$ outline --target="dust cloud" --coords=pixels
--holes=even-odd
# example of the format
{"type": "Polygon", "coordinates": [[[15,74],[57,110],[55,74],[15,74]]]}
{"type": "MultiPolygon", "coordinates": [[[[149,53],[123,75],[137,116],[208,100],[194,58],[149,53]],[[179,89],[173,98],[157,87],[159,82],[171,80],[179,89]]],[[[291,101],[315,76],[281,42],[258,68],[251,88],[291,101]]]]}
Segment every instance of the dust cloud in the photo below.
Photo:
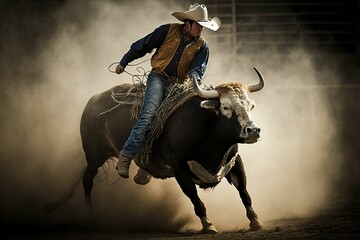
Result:
{"type": "MultiPolygon", "coordinates": [[[[249,84],[256,83],[257,77],[252,67],[258,67],[265,77],[265,88],[259,92],[251,94],[251,98],[257,103],[252,113],[255,124],[262,129],[261,139],[258,143],[250,145],[239,145],[239,151],[243,159],[247,175],[248,189],[253,201],[253,206],[261,220],[265,220],[314,214],[318,208],[322,206],[332,192],[332,182],[338,178],[338,169],[341,161],[340,148],[337,137],[338,133],[337,122],[332,114],[331,101],[327,87],[316,87],[316,85],[328,86],[335,83],[338,75],[329,73],[327,68],[322,74],[316,70],[314,60],[309,52],[302,49],[293,49],[289,54],[280,56],[271,50],[262,54],[240,56],[238,62],[231,67],[221,78],[228,80],[239,80],[249,84]],[[321,78],[326,78],[326,83],[321,78]]],[[[214,220],[214,224],[228,230],[247,227],[247,221],[244,208],[239,200],[239,196],[233,188],[224,181],[211,195],[205,192],[204,197],[210,218],[214,220]]],[[[215,76],[214,83],[220,80],[215,76]]],[[[221,73],[221,65],[217,71],[221,73]]]]}
{"type": "MultiPolygon", "coordinates": [[[[178,21],[169,14],[189,8],[186,1],[167,1],[166,5],[161,1],[80,1],[64,2],[52,12],[51,19],[53,25],[46,35],[40,36],[35,50],[28,49],[30,56],[24,56],[24,60],[11,67],[2,62],[2,91],[5,103],[1,107],[1,167],[2,171],[1,192],[1,215],[3,221],[37,224],[85,224],[83,189],[79,186],[70,202],[56,213],[49,215],[43,212],[43,204],[57,200],[79,176],[86,163],[81,147],[79,128],[80,117],[87,100],[93,95],[114,86],[131,80],[127,74],[116,75],[109,72],[107,68],[111,63],[119,60],[133,42],[151,31],[160,24],[178,21]]],[[[256,66],[262,71],[266,81],[264,90],[251,95],[258,105],[253,111],[254,123],[262,129],[261,141],[252,145],[240,145],[240,153],[244,162],[248,179],[248,189],[253,201],[253,206],[261,221],[284,217],[309,214],[323,204],[329,195],[332,181],[337,175],[336,169],[341,159],[336,144],[337,133],[332,118],[326,90],[312,87],[324,78],[336,84],[337,75],[325,66],[322,70],[323,76],[315,69],[315,61],[311,53],[303,49],[295,49],[286,55],[269,50],[264,53],[244,54],[235,59],[228,59],[221,55],[221,50],[212,52],[205,82],[214,85],[220,82],[233,81],[242,81],[248,84],[257,83],[257,76],[251,67],[256,66]]],[[[107,165],[108,183],[95,181],[92,198],[94,214],[91,220],[98,228],[116,230],[171,230],[200,229],[201,225],[194,213],[191,203],[183,194],[174,179],[153,181],[146,186],[136,186],[132,180],[118,179],[113,164],[107,165]]],[[[245,211],[238,194],[234,187],[224,181],[213,190],[199,193],[207,208],[209,218],[219,230],[231,230],[248,227],[245,211]]],[[[21,54],[16,50],[17,42],[12,42],[13,49],[1,49],[7,53],[21,54]]],[[[104,172],[100,169],[98,180],[104,172]]],[[[136,169],[132,164],[132,176],[136,169]]],[[[127,71],[137,71],[129,67],[127,71]]]]}

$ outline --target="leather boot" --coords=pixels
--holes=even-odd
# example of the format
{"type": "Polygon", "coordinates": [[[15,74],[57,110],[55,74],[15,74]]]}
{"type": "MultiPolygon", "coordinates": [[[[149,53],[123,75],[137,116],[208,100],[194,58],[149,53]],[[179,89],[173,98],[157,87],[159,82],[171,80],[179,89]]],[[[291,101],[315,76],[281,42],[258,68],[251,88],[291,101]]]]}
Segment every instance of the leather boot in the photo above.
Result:
{"type": "Polygon", "coordinates": [[[124,155],[120,154],[118,163],[116,167],[118,173],[121,177],[125,178],[129,178],[129,169],[131,162],[132,158],[128,157],[124,155]]]}

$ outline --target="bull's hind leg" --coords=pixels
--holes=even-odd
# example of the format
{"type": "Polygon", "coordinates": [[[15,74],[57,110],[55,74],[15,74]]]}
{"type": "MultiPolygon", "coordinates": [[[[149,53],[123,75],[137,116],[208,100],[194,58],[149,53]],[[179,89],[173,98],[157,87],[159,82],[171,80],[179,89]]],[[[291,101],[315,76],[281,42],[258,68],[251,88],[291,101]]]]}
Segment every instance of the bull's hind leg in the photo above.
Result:
{"type": "Polygon", "coordinates": [[[92,212],[91,195],[91,192],[93,187],[93,183],[94,179],[98,172],[98,168],[102,166],[105,162],[107,160],[112,160],[116,162],[119,160],[115,157],[111,156],[112,157],[103,157],[99,164],[94,164],[97,162],[95,161],[88,160],[88,164],[85,170],[83,177],[83,182],[82,180],[85,196],[85,206],[86,210],[90,213],[92,212]]]}
{"type": "MultiPolygon", "coordinates": [[[[98,171],[98,167],[91,164],[88,164],[84,173],[83,178],[83,182],[82,180],[85,196],[85,207],[87,211],[87,212],[91,213],[92,212],[91,197],[91,191],[93,187],[93,180],[96,175],[98,171]]],[[[87,161],[90,162],[92,161],[87,161]]]]}
{"type": "Polygon", "coordinates": [[[83,186],[85,194],[85,206],[88,212],[92,211],[91,197],[91,193],[93,186],[93,182],[95,177],[98,172],[98,168],[99,168],[108,160],[114,160],[115,162],[119,161],[117,157],[119,153],[118,151],[110,140],[107,134],[103,130],[102,134],[95,136],[91,137],[89,142],[83,143],[83,147],[86,155],[87,165],[86,169],[83,176],[83,186]],[[97,139],[97,142],[92,140],[97,139]]]}
{"type": "Polygon", "coordinates": [[[244,205],[246,209],[246,214],[249,220],[250,220],[250,224],[249,225],[251,230],[259,230],[263,228],[263,224],[258,220],[258,217],[252,207],[252,203],[251,198],[246,188],[246,176],[243,163],[241,157],[238,155],[236,159],[236,162],[234,166],[228,175],[226,176],[227,180],[235,186],[239,192],[239,194],[244,205]]]}

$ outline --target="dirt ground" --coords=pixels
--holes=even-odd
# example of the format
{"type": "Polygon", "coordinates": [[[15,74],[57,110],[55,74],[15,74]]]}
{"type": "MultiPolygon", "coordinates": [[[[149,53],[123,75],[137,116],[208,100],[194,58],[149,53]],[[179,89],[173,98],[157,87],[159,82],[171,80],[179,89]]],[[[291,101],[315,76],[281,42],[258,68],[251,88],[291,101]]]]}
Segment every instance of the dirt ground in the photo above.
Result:
{"type": "Polygon", "coordinates": [[[79,240],[92,240],[105,239],[109,240],[130,239],[172,240],[183,239],[214,239],[218,240],[253,239],[360,239],[360,189],[356,189],[349,194],[346,198],[337,198],[330,202],[315,214],[314,216],[302,218],[293,218],[275,219],[270,221],[264,222],[264,229],[260,231],[250,231],[245,229],[238,231],[223,232],[216,234],[201,234],[197,232],[174,233],[166,232],[136,232],[128,233],[112,231],[101,231],[90,229],[80,229],[72,227],[49,227],[45,228],[40,226],[30,226],[21,227],[11,226],[16,229],[10,229],[10,226],[5,226],[1,239],[25,239],[29,240],[34,239],[39,240],[43,239],[54,240],[60,239],[65,240],[70,240],[74,239],[79,240]]]}

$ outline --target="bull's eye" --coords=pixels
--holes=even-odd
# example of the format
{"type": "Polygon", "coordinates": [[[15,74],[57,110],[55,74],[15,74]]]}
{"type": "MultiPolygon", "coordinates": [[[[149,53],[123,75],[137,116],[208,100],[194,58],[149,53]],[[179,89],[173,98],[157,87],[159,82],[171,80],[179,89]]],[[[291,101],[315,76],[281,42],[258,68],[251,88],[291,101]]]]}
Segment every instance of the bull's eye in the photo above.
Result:
{"type": "Polygon", "coordinates": [[[223,115],[230,119],[232,114],[232,110],[231,105],[227,104],[223,104],[221,107],[221,111],[223,115]]]}

